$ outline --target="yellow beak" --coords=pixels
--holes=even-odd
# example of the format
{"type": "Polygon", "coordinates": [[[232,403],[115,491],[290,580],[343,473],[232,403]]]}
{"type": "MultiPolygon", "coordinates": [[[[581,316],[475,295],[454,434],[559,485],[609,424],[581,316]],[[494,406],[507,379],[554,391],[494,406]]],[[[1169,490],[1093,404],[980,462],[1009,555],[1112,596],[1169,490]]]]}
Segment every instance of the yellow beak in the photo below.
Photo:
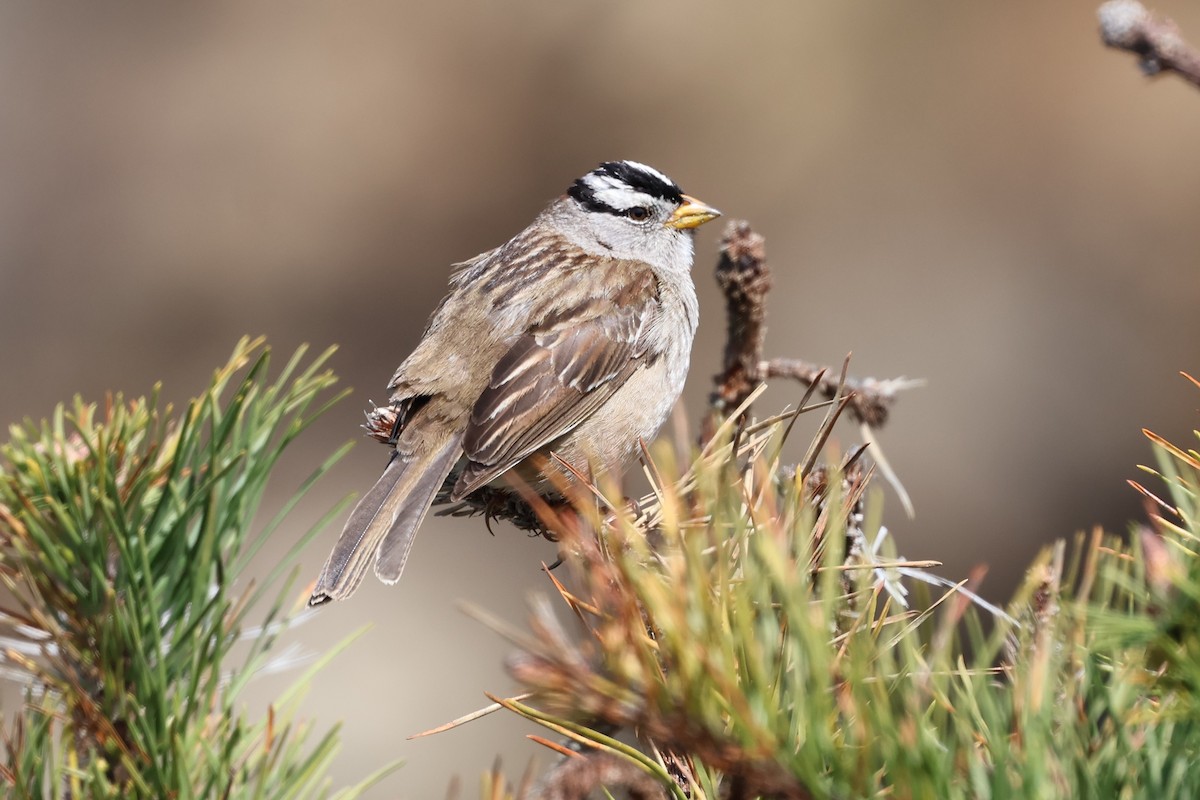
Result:
{"type": "Polygon", "coordinates": [[[669,227],[681,230],[695,228],[721,215],[719,211],[692,197],[685,194],[683,198],[683,204],[678,207],[672,215],[664,224],[669,227]]]}

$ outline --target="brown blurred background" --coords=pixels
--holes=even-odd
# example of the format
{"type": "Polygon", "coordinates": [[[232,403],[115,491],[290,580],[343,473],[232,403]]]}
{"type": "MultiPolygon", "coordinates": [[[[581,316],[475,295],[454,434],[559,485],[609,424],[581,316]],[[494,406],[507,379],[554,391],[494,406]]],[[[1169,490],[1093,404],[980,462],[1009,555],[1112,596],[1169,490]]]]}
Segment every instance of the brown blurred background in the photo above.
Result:
{"type": "MultiPolygon", "coordinates": [[[[768,353],[836,363],[851,349],[856,375],[927,377],[928,388],[905,395],[882,438],[918,509],[910,522],[889,496],[887,517],[905,556],[941,559],[953,579],[980,561],[993,566],[984,593],[1002,599],[1042,542],[1100,523],[1118,531],[1142,512],[1124,481],[1151,456],[1139,428],[1190,438],[1199,394],[1175,373],[1199,370],[1200,94],[1172,77],[1148,83],[1129,56],[1100,47],[1092,2],[736,4],[694,1],[654,3],[352,4],[3,4],[0,17],[0,421],[43,415],[76,392],[95,399],[111,388],[142,394],[158,379],[176,401],[195,393],[242,333],[265,333],[282,352],[302,342],[341,345],[334,366],[356,392],[306,436],[279,478],[277,499],[356,429],[443,292],[448,265],[503,242],[578,175],[603,159],[634,158],[662,168],[691,192],[765,233],[778,287],[772,296],[768,353]]],[[[326,609],[293,637],[315,651],[368,622],[374,628],[319,677],[303,709],[322,726],[344,719],[344,749],[334,769],[340,785],[397,756],[411,762],[373,797],[439,798],[456,772],[472,797],[477,777],[499,753],[517,773],[537,748],[520,738],[527,729],[499,716],[428,741],[403,738],[483,704],[482,690],[505,691],[504,643],[456,610],[460,597],[519,621],[527,593],[547,587],[535,568],[553,550],[502,525],[491,538],[477,520],[427,523],[403,582],[389,590],[372,582],[352,601],[326,609]]],[[[723,312],[710,278],[720,224],[699,233],[697,267],[703,318],[685,403],[695,419],[719,359],[723,312]]],[[[384,463],[384,450],[364,442],[333,474],[288,535],[349,491],[365,491],[384,463]]],[[[1200,7],[1177,1],[1158,5],[1200,42],[1200,7]]],[[[287,678],[261,680],[248,709],[257,715],[287,678]]],[[[303,557],[314,576],[336,531],[303,557]]],[[[762,411],[797,399],[786,385],[770,392],[762,411]]]]}

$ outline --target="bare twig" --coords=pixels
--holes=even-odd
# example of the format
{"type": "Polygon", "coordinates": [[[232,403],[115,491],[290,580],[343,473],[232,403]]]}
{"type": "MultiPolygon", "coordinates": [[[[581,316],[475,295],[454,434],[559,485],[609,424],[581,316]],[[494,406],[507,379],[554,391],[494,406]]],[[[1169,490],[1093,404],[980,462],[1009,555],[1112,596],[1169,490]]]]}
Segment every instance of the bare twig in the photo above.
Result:
{"type": "MultiPolygon", "coordinates": [[[[842,382],[838,371],[792,358],[764,359],[766,299],[772,285],[770,272],[766,262],[763,237],[752,230],[747,222],[735,219],[726,229],[716,270],[716,279],[725,296],[727,312],[727,334],[723,369],[714,379],[715,388],[710,398],[710,406],[721,415],[742,404],[759,383],[770,378],[789,378],[814,387],[828,399],[834,399],[842,382]]],[[[858,379],[847,377],[843,388],[852,395],[847,408],[856,421],[877,428],[884,424],[898,392],[922,383],[902,378],[882,380],[870,378],[858,379]]]]}
{"type": "Polygon", "coordinates": [[[1110,0],[1099,7],[1098,14],[1103,42],[1108,46],[1133,52],[1139,57],[1139,66],[1146,75],[1155,75],[1172,70],[1196,87],[1200,87],[1200,52],[1186,42],[1174,22],[1166,18],[1152,14],[1138,0],[1110,0]]]}
{"type": "MultiPolygon", "coordinates": [[[[749,417],[748,399],[759,384],[773,377],[797,380],[836,403],[836,414],[846,410],[861,425],[863,438],[871,443],[876,460],[884,477],[895,489],[908,515],[913,517],[913,508],[907,492],[885,457],[873,432],[884,425],[898,393],[903,390],[922,385],[923,381],[898,378],[881,380],[872,378],[857,379],[847,376],[848,358],[840,371],[792,358],[764,359],[763,354],[765,339],[766,299],[771,287],[771,275],[766,263],[764,241],[745,221],[735,220],[726,229],[716,270],[716,279],[725,296],[727,312],[727,333],[723,369],[714,378],[714,390],[710,397],[711,414],[706,418],[701,431],[701,443],[712,440],[720,419],[740,407],[742,418],[749,417]]],[[[833,425],[827,417],[827,427],[833,425]]]]}
{"type": "MultiPolygon", "coordinates": [[[[881,379],[869,378],[859,379],[847,377],[844,388],[850,395],[848,410],[859,421],[873,428],[882,427],[887,420],[890,409],[900,391],[924,385],[923,381],[904,378],[881,379]]],[[[763,378],[791,378],[809,385],[816,385],[818,393],[828,399],[834,399],[838,389],[838,376],[832,373],[829,368],[797,359],[777,358],[760,362],[759,369],[763,378]]]]}

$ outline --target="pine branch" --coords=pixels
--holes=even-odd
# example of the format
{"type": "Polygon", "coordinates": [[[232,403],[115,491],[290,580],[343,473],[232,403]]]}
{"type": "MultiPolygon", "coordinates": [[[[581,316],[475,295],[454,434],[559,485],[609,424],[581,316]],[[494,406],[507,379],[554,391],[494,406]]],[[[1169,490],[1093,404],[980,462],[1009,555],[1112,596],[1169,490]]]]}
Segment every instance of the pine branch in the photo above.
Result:
{"type": "MultiPolygon", "coordinates": [[[[914,602],[917,612],[898,607],[884,586],[907,562],[873,554],[879,531],[862,490],[865,474],[847,483],[833,467],[815,469],[807,481],[776,467],[771,453],[787,421],[780,419],[737,442],[725,425],[700,461],[678,476],[654,464],[656,509],[601,518],[579,512],[578,525],[564,541],[570,578],[554,582],[579,630],[568,628],[547,600],[535,602],[528,633],[515,634],[510,673],[533,697],[501,705],[577,742],[655,775],[671,797],[724,798],[976,797],[980,796],[1186,798],[1200,792],[1200,529],[1200,454],[1152,437],[1167,496],[1141,488],[1155,508],[1155,529],[1131,544],[1100,534],[1043,552],[1003,615],[991,616],[954,584],[944,594],[914,602]],[[616,748],[611,730],[636,730],[642,748],[634,753],[616,748]]],[[[560,768],[595,777],[593,768],[563,763],[560,768]]]]}
{"type": "MultiPolygon", "coordinates": [[[[12,595],[12,605],[0,611],[0,659],[9,677],[27,685],[28,703],[4,738],[8,759],[0,777],[10,796],[36,798],[260,797],[267,786],[275,796],[311,793],[320,787],[337,742],[331,733],[313,742],[295,716],[294,700],[284,700],[259,721],[247,719],[239,699],[241,690],[255,675],[295,665],[295,656],[274,651],[281,634],[305,616],[292,585],[298,552],[339,509],[324,515],[260,584],[246,579],[246,565],[306,489],[328,472],[346,447],[322,463],[281,513],[257,531],[251,526],[271,472],[296,437],[340,395],[329,397],[335,378],[325,367],[331,350],[307,362],[299,350],[272,381],[268,376],[271,357],[260,341],[242,340],[206,391],[177,416],[154,396],[128,401],[116,394],[99,407],[77,399],[70,409],[60,406],[49,420],[13,428],[11,441],[0,450],[0,577],[12,595]]],[[[298,690],[333,653],[328,653],[298,679],[298,690]]],[[[346,797],[357,796],[370,781],[348,790],[346,797]]]]}

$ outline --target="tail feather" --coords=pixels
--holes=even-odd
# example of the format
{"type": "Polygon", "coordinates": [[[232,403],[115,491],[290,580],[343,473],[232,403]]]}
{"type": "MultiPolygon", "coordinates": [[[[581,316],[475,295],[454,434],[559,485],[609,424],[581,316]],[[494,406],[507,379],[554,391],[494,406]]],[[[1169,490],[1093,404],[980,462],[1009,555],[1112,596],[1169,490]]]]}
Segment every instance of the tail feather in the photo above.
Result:
{"type": "Polygon", "coordinates": [[[321,572],[309,601],[310,606],[347,598],[358,588],[373,562],[378,576],[389,584],[399,579],[417,530],[438,491],[460,454],[460,437],[452,436],[428,453],[407,460],[399,455],[395,455],[376,484],[356,505],[321,572]]]}
{"type": "Polygon", "coordinates": [[[378,548],[378,556],[375,562],[375,573],[380,580],[387,584],[393,584],[400,579],[418,529],[429,510],[438,492],[461,454],[460,437],[455,437],[432,456],[408,490],[406,500],[397,508],[391,525],[378,548]]]}

